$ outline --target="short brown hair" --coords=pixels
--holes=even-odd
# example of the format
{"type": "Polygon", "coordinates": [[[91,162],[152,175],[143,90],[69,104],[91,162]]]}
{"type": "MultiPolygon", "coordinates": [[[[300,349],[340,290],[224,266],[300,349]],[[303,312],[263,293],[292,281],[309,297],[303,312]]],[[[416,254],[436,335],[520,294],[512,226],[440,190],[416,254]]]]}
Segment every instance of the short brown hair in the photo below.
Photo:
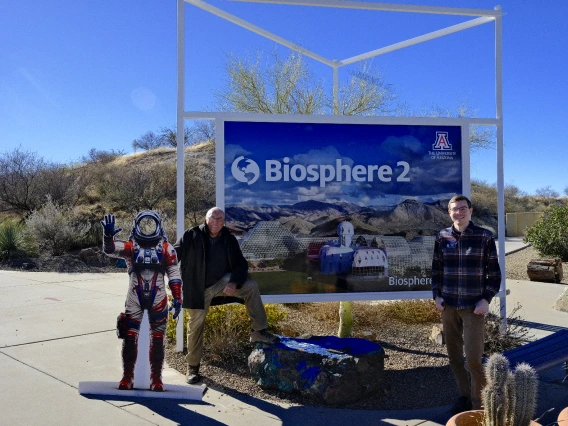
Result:
{"type": "Polygon", "coordinates": [[[465,196],[460,194],[453,197],[452,197],[448,203],[448,210],[450,210],[450,206],[453,202],[454,203],[465,200],[467,202],[468,206],[468,208],[472,208],[472,204],[470,200],[465,196]]]}

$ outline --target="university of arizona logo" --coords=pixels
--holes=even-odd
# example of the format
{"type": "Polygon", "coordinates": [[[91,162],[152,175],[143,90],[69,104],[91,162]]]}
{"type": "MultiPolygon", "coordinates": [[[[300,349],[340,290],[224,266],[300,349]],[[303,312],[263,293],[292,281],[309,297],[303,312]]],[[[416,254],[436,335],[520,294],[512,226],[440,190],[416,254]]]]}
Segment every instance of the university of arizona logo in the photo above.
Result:
{"type": "Polygon", "coordinates": [[[448,132],[444,132],[438,131],[440,132],[436,132],[436,140],[432,147],[434,151],[435,150],[440,150],[444,151],[448,150],[452,150],[452,146],[449,141],[448,134],[448,132]]]}

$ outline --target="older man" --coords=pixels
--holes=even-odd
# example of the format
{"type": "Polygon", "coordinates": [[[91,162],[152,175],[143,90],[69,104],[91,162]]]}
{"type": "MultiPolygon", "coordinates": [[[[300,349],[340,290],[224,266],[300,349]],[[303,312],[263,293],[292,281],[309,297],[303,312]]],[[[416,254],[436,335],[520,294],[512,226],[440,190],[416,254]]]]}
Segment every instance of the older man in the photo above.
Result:
{"type": "Polygon", "coordinates": [[[230,296],[242,299],[252,322],[251,342],[277,343],[280,339],[267,331],[267,319],[257,283],[247,278],[248,274],[248,264],[241,251],[237,240],[225,226],[225,214],[220,208],[215,207],[206,212],[205,223],[187,230],[174,246],[177,252],[180,263],[183,283],[183,307],[189,310],[189,324],[187,338],[188,353],[186,359],[188,364],[187,381],[191,385],[200,381],[199,369],[203,351],[203,342],[205,319],[213,298],[217,296],[230,296]]]}

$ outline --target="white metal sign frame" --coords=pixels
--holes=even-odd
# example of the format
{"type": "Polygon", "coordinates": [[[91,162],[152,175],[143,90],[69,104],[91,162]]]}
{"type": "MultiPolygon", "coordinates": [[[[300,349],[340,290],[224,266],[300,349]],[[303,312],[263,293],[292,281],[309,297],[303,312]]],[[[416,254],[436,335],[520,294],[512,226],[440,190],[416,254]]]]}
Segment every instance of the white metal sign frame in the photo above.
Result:
{"type": "MultiPolygon", "coordinates": [[[[428,14],[470,16],[475,18],[461,23],[351,57],[340,60],[333,60],[326,58],[299,45],[201,0],[177,0],[177,169],[177,231],[179,239],[184,229],[184,135],[185,119],[210,119],[221,118],[221,113],[212,113],[185,111],[185,3],[192,5],[255,33],[331,67],[333,71],[333,85],[334,103],[337,107],[338,68],[358,62],[481,25],[494,22],[495,34],[495,99],[496,113],[494,118],[467,119],[469,125],[496,126],[497,157],[498,221],[498,252],[503,277],[499,294],[501,317],[506,319],[505,244],[504,176],[503,167],[503,113],[502,90],[502,12],[500,6],[496,6],[494,10],[381,3],[333,0],[236,0],[245,2],[313,7],[320,7],[428,14]]],[[[431,294],[426,295],[413,293],[414,298],[431,297],[431,294]]],[[[293,116],[304,121],[307,117],[293,116]]],[[[250,120],[251,114],[244,114],[250,120]]],[[[178,338],[178,350],[181,342],[178,338]]],[[[269,119],[265,114],[262,119],[269,119]]]]}

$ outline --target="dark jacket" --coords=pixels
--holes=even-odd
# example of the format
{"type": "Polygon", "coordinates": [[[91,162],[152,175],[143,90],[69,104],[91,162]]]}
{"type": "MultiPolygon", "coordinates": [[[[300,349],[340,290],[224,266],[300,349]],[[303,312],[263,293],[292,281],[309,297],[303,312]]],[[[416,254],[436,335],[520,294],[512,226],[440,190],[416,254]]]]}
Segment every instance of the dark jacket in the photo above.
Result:
{"type": "MultiPolygon", "coordinates": [[[[174,245],[178,256],[183,284],[183,307],[190,309],[204,309],[204,295],[206,276],[206,263],[208,230],[205,223],[185,231],[183,235],[174,245]]],[[[225,226],[220,233],[224,247],[231,276],[230,281],[237,283],[237,288],[241,288],[248,275],[248,264],[241,251],[237,240],[225,226]]]]}

